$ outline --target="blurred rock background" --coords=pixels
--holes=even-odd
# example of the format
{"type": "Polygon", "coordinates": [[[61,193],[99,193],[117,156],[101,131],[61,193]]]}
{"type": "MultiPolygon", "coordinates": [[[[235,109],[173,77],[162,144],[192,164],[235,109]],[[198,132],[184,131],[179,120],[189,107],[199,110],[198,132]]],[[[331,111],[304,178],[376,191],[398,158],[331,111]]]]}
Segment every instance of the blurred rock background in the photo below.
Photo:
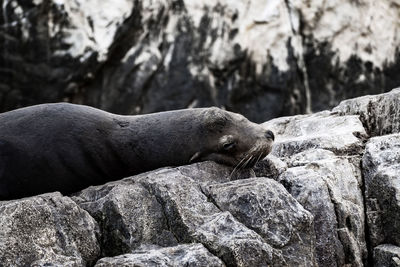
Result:
{"type": "Polygon", "coordinates": [[[91,0],[1,0],[0,10],[0,112],[38,103],[62,101],[85,104],[121,114],[137,114],[189,107],[218,106],[243,114],[253,121],[262,122],[275,117],[320,111],[336,106],[341,100],[362,95],[386,92],[400,85],[400,2],[396,0],[379,1],[363,0],[307,0],[235,0],[206,1],[172,0],[91,0]]]}

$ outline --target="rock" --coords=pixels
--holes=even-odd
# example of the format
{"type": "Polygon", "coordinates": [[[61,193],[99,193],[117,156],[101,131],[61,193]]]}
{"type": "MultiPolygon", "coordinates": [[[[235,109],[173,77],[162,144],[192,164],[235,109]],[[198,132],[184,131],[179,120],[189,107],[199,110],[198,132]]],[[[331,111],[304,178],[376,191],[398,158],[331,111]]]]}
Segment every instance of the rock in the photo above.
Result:
{"type": "Polygon", "coordinates": [[[161,205],[157,200],[155,196],[150,194],[144,187],[139,184],[124,182],[120,182],[110,183],[105,186],[99,187],[89,187],[77,196],[73,197],[73,200],[92,215],[99,224],[102,235],[101,243],[103,256],[114,256],[128,253],[144,244],[149,243],[162,246],[176,245],[177,241],[173,234],[169,229],[167,220],[161,205]]]}
{"type": "Polygon", "coordinates": [[[364,180],[365,178],[365,190],[367,217],[370,235],[370,243],[374,247],[384,243],[393,244],[400,247],[400,179],[399,175],[400,169],[400,134],[393,134],[384,136],[371,138],[367,144],[362,161],[364,180]]]}
{"type": "Polygon", "coordinates": [[[292,156],[306,150],[315,149],[321,149],[328,150],[340,155],[353,155],[362,153],[364,146],[363,142],[366,135],[365,129],[357,116],[336,116],[326,111],[310,115],[302,115],[287,117],[277,118],[262,124],[267,129],[271,130],[275,133],[276,139],[271,154],[279,158],[286,160],[292,156]]]}
{"type": "Polygon", "coordinates": [[[373,254],[374,260],[374,266],[377,267],[396,267],[400,266],[400,247],[388,244],[384,244],[378,246],[374,248],[374,256],[373,254]]]}
{"type": "Polygon", "coordinates": [[[278,158],[270,154],[267,157],[260,161],[255,165],[253,169],[256,177],[267,177],[272,178],[276,180],[279,176],[281,174],[287,169],[287,164],[278,158]]]}
{"type": "Polygon", "coordinates": [[[229,213],[220,211],[217,206],[210,202],[199,186],[189,177],[183,175],[178,171],[172,170],[168,170],[154,175],[142,176],[139,182],[158,198],[164,209],[170,227],[173,231],[179,242],[197,242],[201,243],[213,253],[222,259],[228,265],[233,264],[239,266],[254,266],[258,264],[279,265],[283,262],[280,252],[274,249],[268,244],[262,240],[260,236],[239,222],[229,213]]]}
{"type": "Polygon", "coordinates": [[[222,261],[213,255],[201,244],[189,244],[185,245],[179,245],[174,247],[162,248],[148,248],[150,249],[142,248],[130,254],[126,254],[111,258],[103,258],[98,261],[95,266],[97,267],[120,266],[172,266],[189,266],[198,267],[202,266],[223,267],[225,266],[222,261]]]}
{"type": "Polygon", "coordinates": [[[213,254],[219,257],[226,265],[243,266],[259,266],[263,265],[280,266],[292,263],[314,266],[315,262],[313,253],[315,240],[312,224],[312,216],[299,205],[278,183],[266,178],[257,178],[231,181],[231,168],[210,162],[204,162],[175,168],[166,168],[138,175],[101,186],[91,187],[82,191],[73,198],[77,203],[99,221],[104,241],[102,245],[109,248],[103,250],[104,256],[133,253],[143,244],[153,244],[161,246],[173,246],[184,243],[201,243],[213,254]],[[225,188],[236,188],[243,188],[230,201],[238,204],[229,206],[217,192],[223,192],[225,188]],[[246,208],[245,201],[261,204],[262,209],[254,205],[255,213],[250,213],[246,208]],[[282,216],[291,222],[288,226],[276,220],[282,216]],[[282,205],[265,212],[269,205],[278,202],[282,205]],[[246,191],[253,192],[246,196],[246,191]],[[270,229],[266,226],[271,223],[270,229]]]}
{"type": "Polygon", "coordinates": [[[288,266],[280,251],[273,248],[268,244],[258,235],[253,231],[245,227],[240,223],[228,212],[224,212],[208,218],[208,220],[195,231],[194,236],[195,239],[202,243],[215,255],[222,259],[224,263],[228,266],[288,266]]]}
{"type": "Polygon", "coordinates": [[[286,262],[290,266],[311,266],[315,265],[314,244],[315,240],[315,236],[313,224],[313,216],[308,212],[285,190],[283,186],[271,179],[265,178],[253,178],[224,183],[211,185],[205,190],[212,202],[216,204],[218,208],[224,211],[228,211],[239,221],[256,232],[269,244],[281,250],[286,262]]]}
{"type": "Polygon", "coordinates": [[[82,91],[86,84],[95,78],[95,73],[105,62],[109,56],[109,52],[119,38],[124,22],[134,11],[133,2],[126,0],[116,2],[112,1],[51,1],[35,0],[22,3],[15,0],[4,0],[1,9],[1,25],[3,30],[0,35],[1,49],[0,57],[4,71],[1,72],[0,97],[2,104],[1,111],[37,103],[63,101],[73,98],[76,103],[82,103],[82,91]]]}
{"type": "Polygon", "coordinates": [[[368,94],[376,94],[385,92],[399,85],[397,73],[399,69],[399,50],[394,47],[399,47],[399,35],[395,30],[399,25],[398,1],[394,0],[383,2],[369,2],[365,0],[354,2],[343,0],[321,1],[317,0],[305,1],[289,1],[293,15],[300,17],[300,23],[298,33],[302,38],[304,63],[308,75],[306,78],[310,88],[312,111],[329,109],[335,106],[342,100],[368,94]]]}
{"type": "Polygon", "coordinates": [[[316,235],[315,252],[317,262],[319,266],[343,266],[345,257],[344,252],[343,245],[340,240],[337,231],[337,218],[335,212],[335,208],[330,196],[328,187],[319,174],[310,169],[303,167],[294,167],[296,168],[291,168],[278,179],[286,188],[289,192],[305,209],[313,214],[314,218],[314,230],[316,235]]]}
{"type": "Polygon", "coordinates": [[[326,111],[310,115],[301,115],[274,119],[263,124],[267,128],[272,130],[276,136],[275,144],[271,153],[268,157],[274,156],[279,158],[287,164],[287,170],[280,174],[275,179],[284,185],[299,203],[314,215],[314,227],[316,239],[316,260],[320,266],[341,266],[345,264],[352,264],[356,266],[362,266],[367,260],[367,250],[365,238],[365,225],[363,196],[361,188],[363,183],[360,168],[360,161],[365,145],[365,141],[368,136],[358,116],[342,116],[326,111]]]}
{"type": "Polygon", "coordinates": [[[51,193],[47,194],[13,201],[4,201],[0,202],[0,265],[5,266],[81,266],[94,264],[100,254],[100,247],[98,241],[98,226],[95,220],[85,211],[73,202],[70,198],[61,196],[59,193],[51,193]]]}
{"type": "Polygon", "coordinates": [[[331,111],[344,115],[359,115],[361,120],[367,131],[372,136],[377,136],[400,132],[400,87],[387,93],[378,95],[360,97],[343,101],[331,111]]]}
{"type": "Polygon", "coordinates": [[[352,2],[342,0],[322,1],[311,0],[306,3],[302,1],[222,0],[217,2],[203,1],[151,1],[105,0],[100,3],[96,1],[34,0],[28,1],[4,0],[0,8],[0,63],[0,111],[45,102],[67,101],[91,105],[117,113],[138,114],[173,109],[214,105],[245,114],[249,119],[260,122],[280,116],[330,109],[344,99],[371,93],[381,93],[399,85],[400,79],[398,73],[400,63],[398,27],[400,18],[397,0],[374,2],[363,0],[352,2]]]}
{"type": "MultiPolygon", "coordinates": [[[[349,264],[361,267],[367,258],[367,249],[365,241],[365,226],[363,198],[361,187],[361,173],[353,164],[350,159],[332,156],[331,152],[327,151],[325,156],[319,160],[311,161],[303,166],[294,167],[289,169],[279,177],[279,180],[305,209],[309,211],[314,215],[316,238],[316,257],[320,266],[327,266],[349,264]]],[[[317,152],[321,155],[322,151],[317,152]]],[[[310,150],[310,154],[314,153],[310,150]]],[[[316,157],[311,156],[312,159],[316,157]]]]}

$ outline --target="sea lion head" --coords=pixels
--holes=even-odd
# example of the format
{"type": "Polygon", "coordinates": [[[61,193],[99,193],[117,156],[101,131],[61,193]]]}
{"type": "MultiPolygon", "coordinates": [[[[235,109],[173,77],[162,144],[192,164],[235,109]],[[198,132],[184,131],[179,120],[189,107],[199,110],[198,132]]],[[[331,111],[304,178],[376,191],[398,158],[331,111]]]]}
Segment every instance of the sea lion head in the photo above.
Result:
{"type": "Polygon", "coordinates": [[[260,160],[264,158],[271,150],[274,139],[274,134],[269,130],[265,130],[261,125],[251,122],[242,115],[226,111],[214,107],[205,109],[203,113],[202,133],[206,138],[206,145],[202,146],[202,150],[196,152],[192,157],[190,162],[210,160],[227,165],[233,166],[237,166],[241,168],[252,167],[260,160]]]}

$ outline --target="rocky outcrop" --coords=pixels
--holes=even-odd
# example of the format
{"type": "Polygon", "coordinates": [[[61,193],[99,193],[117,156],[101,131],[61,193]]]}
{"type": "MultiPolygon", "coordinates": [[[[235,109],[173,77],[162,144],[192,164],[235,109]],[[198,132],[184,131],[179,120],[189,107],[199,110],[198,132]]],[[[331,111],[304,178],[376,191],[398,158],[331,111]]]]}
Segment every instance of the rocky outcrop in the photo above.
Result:
{"type": "Polygon", "coordinates": [[[400,246],[400,179],[399,175],[400,171],[400,134],[389,135],[371,138],[367,144],[365,153],[363,157],[363,172],[365,179],[367,218],[369,227],[371,244],[374,246],[385,243],[400,246]]]}
{"type": "Polygon", "coordinates": [[[398,88],[384,94],[369,96],[365,96],[353,99],[345,100],[332,110],[342,115],[358,115],[367,131],[372,136],[377,136],[400,132],[400,89],[398,88]]]}
{"type": "Polygon", "coordinates": [[[392,245],[384,244],[376,247],[375,246],[374,253],[374,266],[379,267],[396,267],[400,265],[400,248],[392,245]]]}
{"type": "Polygon", "coordinates": [[[100,255],[98,224],[86,211],[82,209],[74,202],[70,198],[61,196],[59,193],[51,193],[43,195],[14,201],[0,202],[0,266],[52,266],[56,265],[61,266],[81,266],[94,264],[97,259],[100,255]]]}
{"type": "Polygon", "coordinates": [[[43,102],[67,101],[95,106],[116,113],[135,114],[174,109],[215,105],[244,114],[249,119],[260,122],[280,116],[318,111],[334,107],[341,100],[370,93],[381,93],[399,85],[400,47],[399,25],[400,17],[398,1],[337,0],[329,1],[259,0],[243,1],[196,1],[140,0],[97,1],[33,0],[27,1],[3,0],[0,10],[0,111],[43,102]]]}
{"type": "Polygon", "coordinates": [[[96,263],[95,267],[103,267],[138,266],[188,266],[199,267],[203,266],[218,267],[223,267],[225,266],[222,261],[213,255],[201,244],[189,244],[185,245],[181,245],[173,247],[163,248],[144,248],[141,250],[137,250],[135,253],[123,255],[111,258],[103,258],[96,263]]]}
{"type": "Polygon", "coordinates": [[[296,199],[300,204],[314,215],[314,228],[316,235],[316,258],[320,266],[342,266],[346,264],[351,264],[355,266],[362,266],[367,257],[367,251],[365,237],[364,206],[363,202],[362,181],[359,165],[364,146],[364,141],[367,136],[361,122],[357,116],[338,116],[327,111],[310,115],[302,115],[275,119],[265,123],[264,126],[276,133],[276,140],[271,154],[283,160],[289,168],[277,178],[296,199]]]}
{"type": "MultiPolygon", "coordinates": [[[[71,196],[61,196],[58,192],[17,200],[0,202],[0,265],[9,266],[21,265],[124,266],[273,266],[397,266],[400,261],[399,204],[399,161],[400,133],[395,133],[369,138],[370,128],[366,127],[369,118],[388,117],[392,109],[372,109],[365,114],[358,104],[359,98],[343,103],[333,111],[279,118],[267,122],[262,125],[274,131],[276,138],[272,152],[252,170],[237,170],[211,162],[196,163],[191,165],[159,169],[102,185],[89,187],[71,196]],[[347,110],[340,111],[345,105],[347,110]]],[[[391,93],[368,97],[368,105],[380,106],[391,101],[398,90],[391,93]]]]}

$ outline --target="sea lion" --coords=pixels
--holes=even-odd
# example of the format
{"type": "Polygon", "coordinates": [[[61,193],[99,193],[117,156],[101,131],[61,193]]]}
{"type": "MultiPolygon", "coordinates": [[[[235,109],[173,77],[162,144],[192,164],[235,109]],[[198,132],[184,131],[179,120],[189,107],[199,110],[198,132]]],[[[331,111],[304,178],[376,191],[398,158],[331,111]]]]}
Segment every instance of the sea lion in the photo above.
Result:
{"type": "Polygon", "coordinates": [[[216,108],[187,109],[149,114],[145,115],[127,116],[113,114],[88,106],[64,103],[38,105],[19,109],[0,114],[0,200],[11,199],[40,194],[46,192],[59,191],[64,194],[76,192],[91,185],[96,185],[165,166],[176,166],[198,161],[212,160],[227,165],[252,166],[270,152],[274,137],[273,133],[237,114],[216,108]]]}

